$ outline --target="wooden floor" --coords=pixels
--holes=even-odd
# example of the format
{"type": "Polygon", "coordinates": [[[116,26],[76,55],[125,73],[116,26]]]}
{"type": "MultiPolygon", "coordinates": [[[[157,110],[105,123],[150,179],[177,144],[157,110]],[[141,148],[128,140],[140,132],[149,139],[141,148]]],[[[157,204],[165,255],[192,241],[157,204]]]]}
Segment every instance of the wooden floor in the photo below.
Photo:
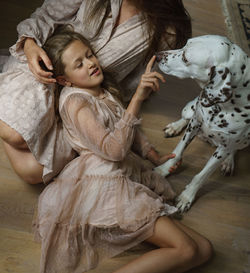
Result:
{"type": "MultiPolygon", "coordinates": [[[[236,157],[235,174],[231,177],[223,177],[219,169],[210,177],[208,182],[200,191],[197,199],[189,212],[182,219],[183,223],[192,227],[210,239],[214,246],[215,254],[211,262],[190,272],[195,273],[250,273],[250,267],[250,152],[250,147],[239,152],[236,157]]],[[[40,245],[33,242],[33,237],[31,231],[31,225],[34,210],[39,194],[44,189],[42,185],[32,186],[27,184],[19,179],[12,170],[0,142],[0,273],[39,273],[39,265],[40,245]]],[[[191,80],[179,80],[172,77],[167,77],[167,84],[160,92],[145,103],[143,110],[143,129],[151,141],[162,153],[171,152],[179,141],[180,137],[164,139],[162,129],[166,124],[179,118],[182,107],[199,93],[199,87],[191,80]]],[[[219,2],[218,0],[183,0],[193,19],[193,35],[214,34],[226,35],[226,30],[219,2]]],[[[5,48],[13,43],[16,39],[15,26],[19,20],[28,16],[35,6],[39,4],[40,0],[1,0],[0,13],[0,48],[5,48]]],[[[169,179],[175,189],[179,193],[195,174],[200,171],[215,149],[198,139],[195,139],[185,152],[182,166],[178,174],[174,175],[169,179]]],[[[109,273],[149,249],[148,245],[141,245],[119,256],[104,262],[91,273],[109,273]]]]}

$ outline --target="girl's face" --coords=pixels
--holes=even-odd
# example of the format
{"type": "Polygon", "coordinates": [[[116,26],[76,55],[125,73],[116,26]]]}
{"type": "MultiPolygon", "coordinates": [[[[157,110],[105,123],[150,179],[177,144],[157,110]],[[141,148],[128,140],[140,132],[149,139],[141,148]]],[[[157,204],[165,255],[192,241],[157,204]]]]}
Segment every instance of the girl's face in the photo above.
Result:
{"type": "Polygon", "coordinates": [[[103,74],[98,60],[92,52],[89,47],[84,44],[80,40],[75,40],[65,50],[62,55],[62,61],[65,66],[64,77],[66,81],[66,85],[76,86],[80,88],[94,90],[99,89],[101,84],[103,80],[103,74]]]}

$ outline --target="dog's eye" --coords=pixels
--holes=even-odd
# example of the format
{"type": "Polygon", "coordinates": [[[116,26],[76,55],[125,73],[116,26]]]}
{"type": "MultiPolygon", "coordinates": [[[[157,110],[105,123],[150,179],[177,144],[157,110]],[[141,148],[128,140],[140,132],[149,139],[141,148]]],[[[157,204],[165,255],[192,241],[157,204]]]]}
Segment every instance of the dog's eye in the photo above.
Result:
{"type": "Polygon", "coordinates": [[[186,59],[185,51],[183,51],[182,58],[183,62],[187,64],[188,62],[187,57],[186,59]]]}

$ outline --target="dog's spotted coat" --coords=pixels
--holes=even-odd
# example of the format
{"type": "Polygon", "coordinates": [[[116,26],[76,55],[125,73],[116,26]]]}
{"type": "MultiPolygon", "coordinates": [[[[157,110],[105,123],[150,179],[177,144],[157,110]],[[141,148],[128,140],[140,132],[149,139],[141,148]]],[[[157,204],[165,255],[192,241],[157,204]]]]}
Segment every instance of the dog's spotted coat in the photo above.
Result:
{"type": "Polygon", "coordinates": [[[196,135],[200,136],[210,143],[216,146],[216,150],[201,172],[194,177],[191,182],[177,199],[177,205],[180,211],[188,210],[191,205],[199,188],[203,185],[205,181],[218,166],[222,163],[222,169],[224,173],[232,173],[234,166],[234,156],[237,150],[244,148],[250,144],[250,59],[238,46],[232,43],[225,37],[214,35],[207,35],[194,38],[188,40],[186,46],[178,50],[174,50],[164,51],[157,54],[157,59],[160,70],[167,74],[176,76],[180,78],[194,78],[202,88],[200,95],[191,102],[188,103],[182,112],[182,119],[167,126],[165,130],[166,136],[176,135],[188,124],[187,128],[183,137],[173,152],[177,156],[154,170],[165,176],[169,174],[169,168],[180,160],[184,151],[187,146],[196,135]]]}

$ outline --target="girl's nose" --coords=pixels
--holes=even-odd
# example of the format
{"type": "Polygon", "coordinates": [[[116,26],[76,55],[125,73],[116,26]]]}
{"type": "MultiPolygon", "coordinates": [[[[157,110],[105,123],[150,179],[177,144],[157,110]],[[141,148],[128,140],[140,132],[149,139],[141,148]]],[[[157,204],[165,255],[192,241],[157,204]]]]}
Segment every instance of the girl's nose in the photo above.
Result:
{"type": "Polygon", "coordinates": [[[92,60],[88,59],[87,58],[86,62],[88,66],[88,67],[92,67],[94,64],[94,62],[92,60]]]}

